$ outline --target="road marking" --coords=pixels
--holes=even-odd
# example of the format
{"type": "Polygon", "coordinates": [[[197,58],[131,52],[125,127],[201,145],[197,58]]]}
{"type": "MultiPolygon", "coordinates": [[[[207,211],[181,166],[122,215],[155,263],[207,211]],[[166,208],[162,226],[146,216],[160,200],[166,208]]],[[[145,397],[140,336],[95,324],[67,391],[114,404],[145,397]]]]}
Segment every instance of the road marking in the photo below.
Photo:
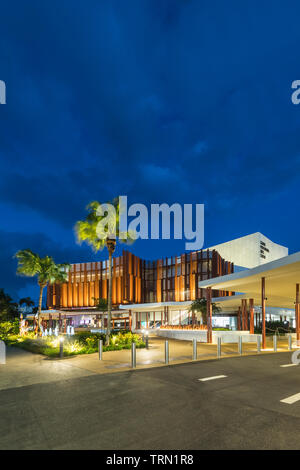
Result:
{"type": "Polygon", "coordinates": [[[299,364],[289,363],[291,364],[280,365],[280,367],[287,367],[296,366],[299,364]]]}
{"type": "Polygon", "coordinates": [[[228,376],[224,375],[217,375],[219,376],[205,377],[207,378],[198,379],[198,381],[202,381],[202,382],[206,381],[213,380],[221,378],[224,378],[228,376]]]}
{"type": "Polygon", "coordinates": [[[285,399],[281,400],[280,401],[284,403],[291,404],[292,404],[300,400],[300,393],[298,393],[296,394],[291,396],[285,399]]]}

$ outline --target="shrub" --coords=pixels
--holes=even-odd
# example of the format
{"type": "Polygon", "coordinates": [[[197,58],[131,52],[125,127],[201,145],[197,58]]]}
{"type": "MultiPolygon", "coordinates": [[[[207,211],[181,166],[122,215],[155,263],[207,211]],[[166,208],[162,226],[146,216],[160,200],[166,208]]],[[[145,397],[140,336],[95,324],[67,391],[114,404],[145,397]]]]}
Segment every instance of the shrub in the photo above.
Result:
{"type": "MultiPolygon", "coordinates": [[[[51,357],[59,357],[59,338],[53,336],[33,338],[28,335],[26,336],[20,336],[7,333],[5,337],[5,342],[10,345],[22,348],[31,352],[45,355],[51,357]]],[[[106,340],[104,334],[86,332],[82,333],[82,332],[71,337],[65,337],[64,342],[64,356],[68,356],[80,354],[88,354],[98,352],[98,339],[106,340]]],[[[111,341],[109,346],[104,346],[102,351],[109,351],[125,349],[130,349],[132,342],[135,342],[137,348],[141,348],[145,347],[145,344],[137,334],[133,334],[130,332],[123,332],[125,333],[111,334],[111,341]]]]}
{"type": "Polygon", "coordinates": [[[105,334],[101,333],[91,333],[88,331],[84,332],[79,332],[75,334],[73,338],[77,340],[82,344],[89,347],[98,347],[98,342],[101,338],[104,342],[105,340],[105,334]]]}
{"type": "Polygon", "coordinates": [[[17,335],[19,332],[19,320],[17,319],[13,321],[0,322],[0,339],[5,339],[9,336],[7,335],[17,335]]]}

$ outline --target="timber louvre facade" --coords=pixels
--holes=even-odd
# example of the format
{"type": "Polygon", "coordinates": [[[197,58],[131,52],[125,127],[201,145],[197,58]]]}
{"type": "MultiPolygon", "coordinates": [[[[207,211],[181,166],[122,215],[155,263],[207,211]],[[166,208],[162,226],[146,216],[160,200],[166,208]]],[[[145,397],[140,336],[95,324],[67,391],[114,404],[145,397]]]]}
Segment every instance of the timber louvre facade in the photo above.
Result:
{"type": "MultiPolygon", "coordinates": [[[[205,289],[199,288],[198,284],[203,280],[233,273],[234,269],[233,263],[224,260],[216,250],[203,250],[196,252],[186,253],[178,256],[151,261],[145,261],[129,252],[124,250],[121,256],[113,258],[112,281],[112,302],[114,306],[130,304],[175,301],[187,301],[205,297],[205,289]]],[[[95,307],[95,298],[102,298],[107,299],[108,293],[108,261],[101,261],[75,264],[71,265],[68,283],[51,285],[47,290],[47,307],[51,309],[95,307]]],[[[213,297],[221,297],[233,294],[226,291],[212,290],[213,297]]]]}

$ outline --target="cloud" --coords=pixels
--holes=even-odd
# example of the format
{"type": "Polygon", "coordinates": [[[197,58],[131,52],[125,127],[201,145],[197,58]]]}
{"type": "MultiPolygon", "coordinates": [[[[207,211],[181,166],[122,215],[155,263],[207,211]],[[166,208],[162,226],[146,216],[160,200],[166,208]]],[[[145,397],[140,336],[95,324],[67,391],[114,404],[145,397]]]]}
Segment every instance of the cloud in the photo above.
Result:
{"type": "MultiPolygon", "coordinates": [[[[85,205],[92,199],[108,200],[119,194],[127,194],[130,202],[202,202],[206,204],[208,220],[206,238],[216,244],[220,227],[232,238],[238,230],[249,232],[249,215],[245,216],[245,207],[256,207],[256,217],[250,223],[271,228],[272,217],[280,217],[292,199],[294,205],[298,195],[300,108],[291,104],[289,87],[299,71],[297,50],[300,38],[298,23],[299,3],[292,1],[289,10],[277,1],[270,10],[269,2],[261,1],[259,17],[251,1],[218,4],[217,10],[209,1],[184,0],[134,0],[130,2],[89,0],[88,5],[78,1],[61,0],[57,1],[12,0],[1,8],[0,56],[1,77],[7,84],[7,104],[0,107],[0,196],[6,228],[13,217],[10,207],[29,214],[33,236],[27,242],[43,250],[43,243],[60,256],[60,245],[67,246],[74,223],[85,215],[85,205]],[[61,228],[59,241],[49,229],[53,223],[61,228]],[[275,209],[272,201],[280,196],[282,210],[275,209]],[[227,227],[229,218],[238,222],[227,227]]],[[[25,235],[20,228],[12,247],[6,239],[8,254],[13,251],[25,235]]],[[[290,231],[290,243],[296,245],[298,237],[290,231]]],[[[78,248],[74,245],[70,254],[74,260],[78,248]]],[[[12,277],[7,280],[12,289],[15,282],[12,277]]],[[[281,219],[277,226],[286,226],[281,219]]],[[[18,279],[15,290],[20,286],[18,279]]]]}

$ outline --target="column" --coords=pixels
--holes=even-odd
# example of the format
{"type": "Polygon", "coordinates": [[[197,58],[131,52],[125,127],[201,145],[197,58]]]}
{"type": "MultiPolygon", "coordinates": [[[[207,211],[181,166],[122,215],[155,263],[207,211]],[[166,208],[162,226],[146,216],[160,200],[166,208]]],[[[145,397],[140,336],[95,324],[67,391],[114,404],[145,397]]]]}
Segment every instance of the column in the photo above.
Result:
{"type": "Polygon", "coordinates": [[[240,332],[241,328],[241,308],[239,305],[238,309],[237,320],[237,328],[240,332]]]}
{"type": "Polygon", "coordinates": [[[247,303],[247,299],[245,299],[244,302],[244,319],[245,325],[244,323],[245,329],[246,330],[248,330],[248,312],[247,303]]]}
{"type": "Polygon", "coordinates": [[[241,324],[241,329],[244,330],[245,330],[245,303],[243,298],[241,301],[241,318],[242,316],[241,321],[242,319],[241,324]]]}
{"type": "Polygon", "coordinates": [[[299,304],[299,284],[296,284],[296,293],[295,312],[295,316],[296,328],[296,332],[297,346],[300,339],[300,318],[299,311],[300,313],[299,304]]]}
{"type": "Polygon", "coordinates": [[[254,299],[250,299],[249,301],[249,305],[250,321],[250,334],[254,334],[254,299]]]}
{"type": "Polygon", "coordinates": [[[262,313],[262,349],[265,349],[266,347],[266,329],[265,322],[266,318],[265,305],[266,298],[265,293],[265,279],[263,276],[261,279],[261,293],[262,313]]]}
{"type": "Polygon", "coordinates": [[[211,288],[207,288],[206,290],[207,310],[207,343],[212,343],[212,307],[211,303],[212,293],[211,288]]]}

